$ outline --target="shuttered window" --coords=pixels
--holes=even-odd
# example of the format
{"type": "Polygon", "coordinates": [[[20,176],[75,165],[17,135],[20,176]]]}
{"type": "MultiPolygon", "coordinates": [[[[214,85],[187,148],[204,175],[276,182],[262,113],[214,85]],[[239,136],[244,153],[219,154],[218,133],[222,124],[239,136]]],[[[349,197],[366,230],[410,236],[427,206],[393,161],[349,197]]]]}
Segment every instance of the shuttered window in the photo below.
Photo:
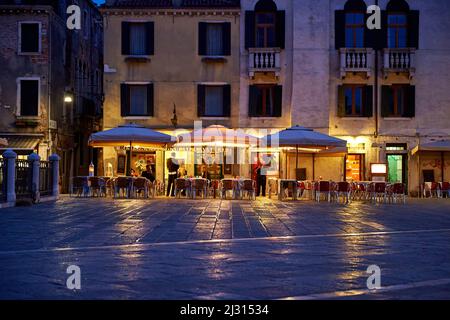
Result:
{"type": "Polygon", "coordinates": [[[373,117],[373,86],[360,85],[356,84],[357,85],[344,85],[338,87],[338,117],[373,117]]]}
{"type": "Polygon", "coordinates": [[[402,117],[411,118],[415,116],[415,86],[405,85],[394,85],[390,86],[382,86],[382,108],[381,113],[382,117],[402,117]]]}
{"type": "Polygon", "coordinates": [[[198,85],[198,117],[230,117],[231,105],[231,85],[198,85]]]}
{"type": "Polygon", "coordinates": [[[39,80],[20,80],[20,116],[38,116],[39,108],[39,80]]]}
{"type": "Polygon", "coordinates": [[[20,53],[39,53],[40,49],[40,23],[20,23],[20,53]]]}
{"type": "Polygon", "coordinates": [[[147,55],[154,55],[154,22],[122,22],[122,55],[134,55],[138,56],[147,55]]]}
{"type": "Polygon", "coordinates": [[[231,23],[208,23],[200,22],[199,25],[199,55],[204,56],[227,56],[231,55],[231,23]]]}
{"type": "Polygon", "coordinates": [[[153,91],[153,84],[121,84],[121,117],[138,116],[153,116],[154,112],[153,91]]]}
{"type": "Polygon", "coordinates": [[[281,117],[282,113],[282,86],[274,85],[250,85],[249,100],[249,117],[281,117]]]}
{"type": "Polygon", "coordinates": [[[247,11],[245,17],[245,45],[246,49],[253,48],[272,48],[277,47],[283,49],[285,48],[285,11],[266,11],[262,12],[254,11],[247,11]]]}

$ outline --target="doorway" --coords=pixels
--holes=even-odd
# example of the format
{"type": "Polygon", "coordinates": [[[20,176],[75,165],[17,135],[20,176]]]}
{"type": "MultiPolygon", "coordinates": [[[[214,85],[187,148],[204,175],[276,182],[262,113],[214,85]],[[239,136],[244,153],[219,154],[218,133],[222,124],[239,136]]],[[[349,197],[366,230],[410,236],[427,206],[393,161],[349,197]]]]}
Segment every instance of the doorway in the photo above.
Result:
{"type": "Polygon", "coordinates": [[[387,154],[388,172],[388,183],[402,183],[407,184],[407,156],[404,154],[387,154]]]}

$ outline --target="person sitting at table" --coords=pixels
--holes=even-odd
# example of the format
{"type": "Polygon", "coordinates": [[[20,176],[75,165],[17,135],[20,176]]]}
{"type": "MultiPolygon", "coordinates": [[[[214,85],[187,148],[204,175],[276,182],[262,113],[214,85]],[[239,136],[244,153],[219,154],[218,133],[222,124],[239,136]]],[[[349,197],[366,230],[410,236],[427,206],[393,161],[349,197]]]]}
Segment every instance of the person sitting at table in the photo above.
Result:
{"type": "Polygon", "coordinates": [[[180,166],[179,170],[178,168],[178,173],[177,177],[179,178],[183,178],[186,177],[187,173],[187,172],[184,166],[180,166]]]}
{"type": "Polygon", "coordinates": [[[210,177],[210,173],[208,171],[206,166],[202,166],[201,171],[201,178],[209,180],[211,180],[210,177]]]}
{"type": "Polygon", "coordinates": [[[147,179],[153,183],[156,179],[150,164],[146,166],[146,171],[142,172],[142,177],[143,177],[147,179]]]}
{"type": "Polygon", "coordinates": [[[138,176],[135,170],[131,168],[130,171],[130,176],[133,177],[138,177],[138,176]]]}

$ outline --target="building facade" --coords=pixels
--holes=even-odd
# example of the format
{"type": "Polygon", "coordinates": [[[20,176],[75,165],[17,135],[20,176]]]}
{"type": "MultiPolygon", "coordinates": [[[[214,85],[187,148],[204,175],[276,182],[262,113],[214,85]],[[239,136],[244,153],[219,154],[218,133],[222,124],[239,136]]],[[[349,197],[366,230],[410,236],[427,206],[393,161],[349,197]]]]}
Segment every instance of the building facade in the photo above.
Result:
{"type": "MultiPolygon", "coordinates": [[[[449,92],[450,80],[447,70],[450,66],[450,39],[447,35],[450,13],[448,0],[423,1],[415,0],[321,0],[153,1],[144,2],[111,0],[103,7],[105,30],[105,85],[106,93],[104,127],[108,129],[132,121],[170,134],[175,134],[174,119],[179,128],[192,129],[194,120],[203,120],[203,126],[216,124],[245,129],[247,133],[259,135],[262,129],[276,131],[295,125],[300,125],[349,141],[347,150],[331,150],[319,153],[301,152],[297,173],[294,154],[278,155],[279,172],[273,174],[311,180],[320,179],[359,181],[371,180],[371,164],[387,163],[387,181],[406,183],[412,195],[417,194],[419,185],[431,175],[437,182],[449,175],[449,156],[431,152],[420,157],[410,152],[416,145],[450,138],[449,92]],[[367,13],[369,5],[379,5],[381,29],[367,29],[366,23],[371,14],[367,13]]],[[[103,160],[115,175],[125,150],[105,148],[103,160]]],[[[164,168],[164,157],[161,153],[154,161],[164,168]]],[[[247,175],[252,171],[247,168],[240,174],[247,175]]]]}
{"type": "Polygon", "coordinates": [[[102,101],[103,72],[102,49],[102,20],[97,7],[90,1],[76,1],[81,10],[81,30],[69,30],[66,25],[67,9],[74,1],[35,1],[3,0],[0,4],[0,61],[3,71],[0,77],[0,136],[8,140],[8,148],[14,149],[20,156],[25,157],[35,151],[45,160],[53,153],[61,154],[61,183],[63,191],[67,191],[71,175],[86,174],[91,158],[87,145],[87,138],[92,130],[99,130],[102,101]],[[80,134],[85,136],[79,139],[80,134]]]}

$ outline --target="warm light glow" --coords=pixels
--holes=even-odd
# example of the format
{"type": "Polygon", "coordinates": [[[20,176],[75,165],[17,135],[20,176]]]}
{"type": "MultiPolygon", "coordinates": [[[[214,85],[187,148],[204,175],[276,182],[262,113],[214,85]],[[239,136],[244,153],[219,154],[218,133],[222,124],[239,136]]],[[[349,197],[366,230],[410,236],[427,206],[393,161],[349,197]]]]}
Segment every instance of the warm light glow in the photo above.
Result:
{"type": "Polygon", "coordinates": [[[73,101],[73,100],[72,96],[66,95],[64,98],[64,102],[67,103],[72,103],[73,101]]]}
{"type": "Polygon", "coordinates": [[[385,164],[371,164],[371,173],[374,174],[386,174],[387,172],[387,165],[385,164]]]}

